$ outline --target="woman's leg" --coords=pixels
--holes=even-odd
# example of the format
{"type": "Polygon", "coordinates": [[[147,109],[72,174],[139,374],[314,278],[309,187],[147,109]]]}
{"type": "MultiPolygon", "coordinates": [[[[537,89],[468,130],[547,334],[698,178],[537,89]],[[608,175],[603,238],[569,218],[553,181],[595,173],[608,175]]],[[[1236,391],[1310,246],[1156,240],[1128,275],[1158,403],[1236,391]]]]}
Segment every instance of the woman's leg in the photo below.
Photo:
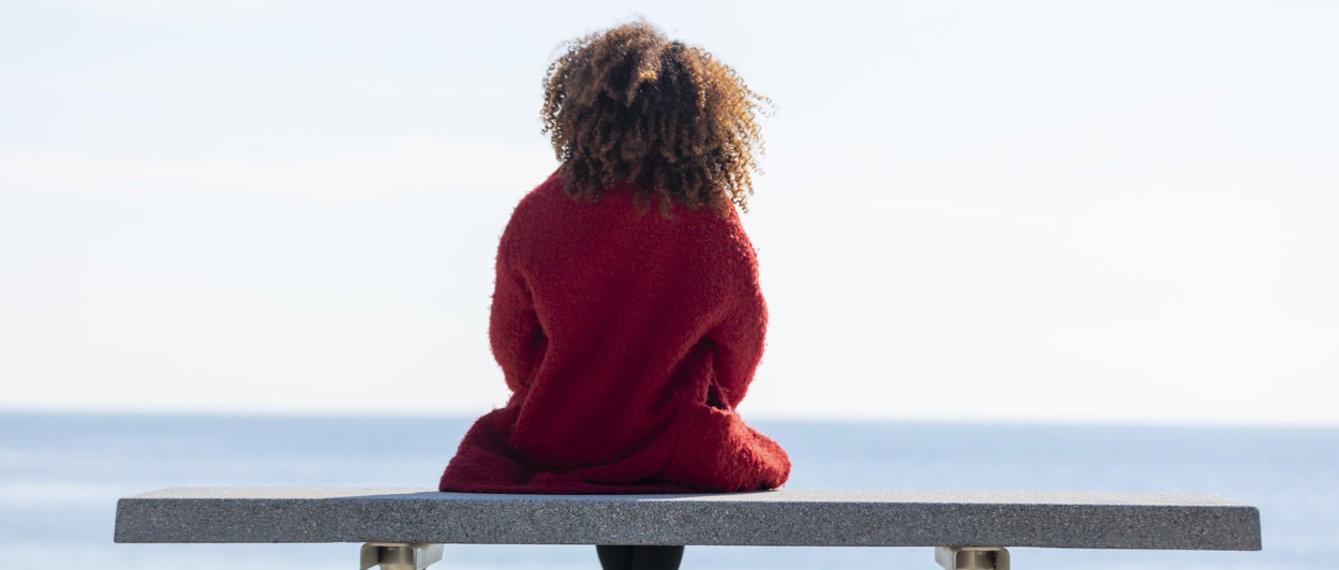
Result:
{"type": "Polygon", "coordinates": [[[684,551],[684,546],[625,546],[597,545],[597,553],[603,570],[678,570],[684,551]]]}
{"type": "Polygon", "coordinates": [[[633,570],[678,570],[684,553],[684,546],[635,546],[633,550],[633,570]]]}
{"type": "Polygon", "coordinates": [[[633,552],[633,546],[601,545],[596,545],[597,555],[603,570],[632,570],[633,552]]]}

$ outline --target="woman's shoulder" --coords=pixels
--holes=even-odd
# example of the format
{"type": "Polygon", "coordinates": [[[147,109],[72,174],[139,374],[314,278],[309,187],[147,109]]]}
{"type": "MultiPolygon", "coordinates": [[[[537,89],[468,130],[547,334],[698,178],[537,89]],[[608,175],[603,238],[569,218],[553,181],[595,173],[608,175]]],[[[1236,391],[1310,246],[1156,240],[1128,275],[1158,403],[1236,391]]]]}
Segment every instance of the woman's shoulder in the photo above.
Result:
{"type": "Polygon", "coordinates": [[[564,189],[565,184],[560,172],[556,171],[546,179],[523,196],[514,208],[506,229],[506,233],[512,233],[534,226],[564,207],[566,201],[571,201],[566,196],[564,189]]]}
{"type": "Polygon", "coordinates": [[[519,232],[529,229],[543,233],[604,233],[611,232],[641,235],[648,238],[676,233],[676,240],[718,242],[729,242],[751,249],[736,209],[727,203],[728,210],[723,212],[706,205],[692,208],[677,203],[665,210],[659,203],[639,203],[634,189],[628,183],[605,188],[596,199],[574,198],[566,192],[567,181],[560,168],[521,199],[513,213],[507,232],[519,232]]]}
{"type": "Polygon", "coordinates": [[[541,207],[542,202],[551,201],[566,196],[565,189],[565,181],[560,170],[553,172],[542,182],[523,196],[516,208],[517,212],[541,207]]]}

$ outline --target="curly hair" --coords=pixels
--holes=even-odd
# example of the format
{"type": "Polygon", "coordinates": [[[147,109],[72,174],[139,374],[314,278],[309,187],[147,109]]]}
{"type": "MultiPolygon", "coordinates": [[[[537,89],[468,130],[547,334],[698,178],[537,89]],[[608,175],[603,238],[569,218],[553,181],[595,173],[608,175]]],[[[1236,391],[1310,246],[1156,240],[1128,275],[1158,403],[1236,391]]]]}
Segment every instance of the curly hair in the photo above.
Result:
{"type": "Polygon", "coordinates": [[[732,203],[747,212],[747,196],[752,193],[751,172],[761,172],[753,153],[765,150],[754,113],[771,101],[749,89],[733,70],[704,50],[667,39],[656,27],[644,22],[634,22],[568,42],[566,51],[551,63],[544,82],[543,131],[549,134],[567,184],[566,193],[575,199],[598,200],[603,190],[622,182],[633,185],[639,207],[647,208],[656,197],[665,216],[675,202],[691,208],[710,206],[725,214],[732,203]]]}

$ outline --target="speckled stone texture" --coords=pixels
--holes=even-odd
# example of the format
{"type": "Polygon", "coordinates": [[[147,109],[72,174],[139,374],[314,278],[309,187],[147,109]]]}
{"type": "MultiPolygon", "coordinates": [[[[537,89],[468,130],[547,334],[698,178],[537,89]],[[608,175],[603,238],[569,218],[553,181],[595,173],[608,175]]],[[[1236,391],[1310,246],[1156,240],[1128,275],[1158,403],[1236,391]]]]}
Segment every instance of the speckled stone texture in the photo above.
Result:
{"type": "Polygon", "coordinates": [[[443,493],[425,489],[333,488],[171,488],[121,499],[118,503],[115,537],[116,542],[407,542],[523,544],[642,544],[842,546],[972,546],[1212,550],[1257,550],[1261,547],[1258,509],[1213,495],[1080,492],[919,491],[846,491],[784,490],[752,493],[673,495],[514,495],[443,493]]]}

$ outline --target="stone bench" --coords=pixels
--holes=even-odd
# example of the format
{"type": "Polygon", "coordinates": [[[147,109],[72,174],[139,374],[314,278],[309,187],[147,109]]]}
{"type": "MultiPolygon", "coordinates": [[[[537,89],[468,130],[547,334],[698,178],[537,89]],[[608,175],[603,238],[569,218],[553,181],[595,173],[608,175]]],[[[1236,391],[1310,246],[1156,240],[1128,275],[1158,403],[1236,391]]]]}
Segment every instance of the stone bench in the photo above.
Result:
{"type": "Polygon", "coordinates": [[[1249,550],[1261,549],[1259,514],[1255,507],[1213,495],[1085,492],[909,491],[843,491],[783,490],[751,493],[662,495],[513,495],[445,493],[422,489],[334,488],[171,488],[119,499],[114,540],[124,543],[265,543],[362,542],[362,569],[378,565],[384,570],[419,570],[441,558],[441,544],[557,544],[845,546],[935,547],[938,562],[949,570],[1008,569],[1008,547],[1104,549],[1249,550]]]}

